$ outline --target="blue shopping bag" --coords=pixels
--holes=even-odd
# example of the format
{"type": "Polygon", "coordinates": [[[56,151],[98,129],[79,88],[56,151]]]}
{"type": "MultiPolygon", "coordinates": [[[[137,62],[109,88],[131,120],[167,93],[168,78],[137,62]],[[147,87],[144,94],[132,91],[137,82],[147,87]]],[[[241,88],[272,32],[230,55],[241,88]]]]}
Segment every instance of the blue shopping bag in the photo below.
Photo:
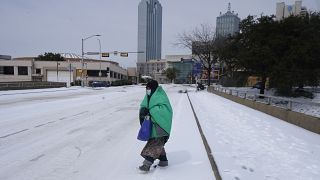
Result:
{"type": "Polygon", "coordinates": [[[150,139],[151,135],[152,127],[152,123],[149,116],[146,116],[143,122],[139,131],[137,139],[143,141],[148,141],[150,139]]]}

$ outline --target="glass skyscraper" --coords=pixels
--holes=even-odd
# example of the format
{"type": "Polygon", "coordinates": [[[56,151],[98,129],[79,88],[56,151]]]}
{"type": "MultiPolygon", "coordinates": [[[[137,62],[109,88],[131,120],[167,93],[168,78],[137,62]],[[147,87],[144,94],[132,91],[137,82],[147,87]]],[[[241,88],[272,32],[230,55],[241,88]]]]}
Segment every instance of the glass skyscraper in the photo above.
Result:
{"type": "Polygon", "coordinates": [[[162,33],[162,7],[158,0],[143,0],[139,3],[138,12],[138,51],[144,53],[138,53],[138,63],[142,63],[146,62],[150,60],[161,59],[161,55],[162,33]]]}

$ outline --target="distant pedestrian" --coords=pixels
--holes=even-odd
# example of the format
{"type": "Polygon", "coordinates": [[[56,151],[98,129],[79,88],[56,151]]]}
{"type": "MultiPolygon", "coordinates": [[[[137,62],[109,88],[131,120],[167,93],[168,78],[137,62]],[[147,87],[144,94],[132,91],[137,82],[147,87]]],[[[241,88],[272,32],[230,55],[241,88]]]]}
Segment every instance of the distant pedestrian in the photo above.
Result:
{"type": "Polygon", "coordinates": [[[139,112],[140,120],[140,124],[142,124],[146,116],[150,116],[152,124],[151,138],[150,138],[140,154],[145,159],[142,165],[138,167],[141,171],[148,172],[150,168],[156,159],[160,159],[158,166],[163,167],[168,166],[168,160],[166,154],[166,152],[164,147],[169,138],[171,129],[173,112],[170,102],[165,92],[162,87],[158,85],[158,82],[154,80],[150,80],[146,86],[146,94],[140,106],[140,114],[139,112]]]}

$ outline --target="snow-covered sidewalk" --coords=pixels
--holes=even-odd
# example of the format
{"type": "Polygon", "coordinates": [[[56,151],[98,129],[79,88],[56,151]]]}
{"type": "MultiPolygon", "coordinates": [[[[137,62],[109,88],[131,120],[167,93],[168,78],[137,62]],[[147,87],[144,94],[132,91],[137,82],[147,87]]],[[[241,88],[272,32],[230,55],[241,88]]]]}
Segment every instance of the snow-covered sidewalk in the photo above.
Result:
{"type": "Polygon", "coordinates": [[[190,97],[205,135],[209,143],[222,178],[228,180],[265,180],[289,180],[318,180],[320,176],[320,135],[316,134],[260,112],[207,92],[189,92],[190,97]]]}

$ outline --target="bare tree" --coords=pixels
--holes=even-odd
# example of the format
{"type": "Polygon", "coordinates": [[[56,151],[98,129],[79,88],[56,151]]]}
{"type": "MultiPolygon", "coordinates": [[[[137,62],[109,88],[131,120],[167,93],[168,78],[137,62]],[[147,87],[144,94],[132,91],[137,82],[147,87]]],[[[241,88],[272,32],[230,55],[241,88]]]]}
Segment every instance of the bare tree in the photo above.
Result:
{"type": "Polygon", "coordinates": [[[184,48],[188,48],[192,51],[192,55],[196,56],[200,61],[207,72],[208,76],[208,86],[210,86],[211,74],[213,65],[218,61],[218,55],[217,50],[218,52],[217,44],[218,42],[216,37],[214,28],[213,28],[209,25],[205,24],[201,24],[200,28],[196,28],[192,31],[187,33],[187,32],[178,35],[178,42],[175,44],[184,48]]]}

